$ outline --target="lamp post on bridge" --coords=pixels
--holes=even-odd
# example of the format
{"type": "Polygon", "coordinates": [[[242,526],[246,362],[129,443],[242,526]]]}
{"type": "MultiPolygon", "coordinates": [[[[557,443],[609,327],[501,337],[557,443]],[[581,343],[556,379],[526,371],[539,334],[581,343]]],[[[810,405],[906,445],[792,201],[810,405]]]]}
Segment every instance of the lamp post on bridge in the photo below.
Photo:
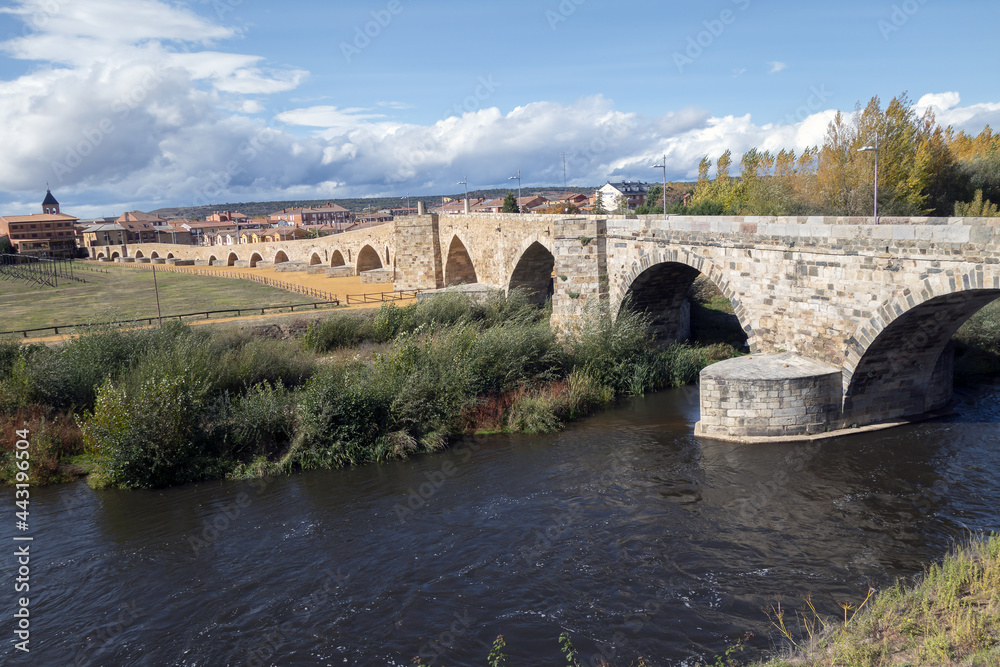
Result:
{"type": "Polygon", "coordinates": [[[663,190],[662,194],[663,204],[663,213],[666,220],[666,157],[664,153],[662,163],[658,165],[653,165],[652,168],[662,168],[663,172],[663,190]]]}
{"type": "Polygon", "coordinates": [[[470,208],[468,194],[468,189],[467,176],[465,176],[462,181],[457,183],[465,186],[464,212],[467,216],[470,212],[470,208]]]}
{"type": "Polygon", "coordinates": [[[857,150],[860,152],[874,152],[875,156],[874,177],[874,194],[873,217],[873,224],[878,224],[878,172],[879,150],[879,141],[878,132],[876,132],[874,144],[863,147],[857,150]]]}
{"type": "Polygon", "coordinates": [[[508,178],[508,180],[512,180],[516,179],[518,182],[518,189],[517,212],[521,214],[521,206],[520,202],[521,198],[521,182],[520,171],[518,168],[516,175],[508,178]]]}

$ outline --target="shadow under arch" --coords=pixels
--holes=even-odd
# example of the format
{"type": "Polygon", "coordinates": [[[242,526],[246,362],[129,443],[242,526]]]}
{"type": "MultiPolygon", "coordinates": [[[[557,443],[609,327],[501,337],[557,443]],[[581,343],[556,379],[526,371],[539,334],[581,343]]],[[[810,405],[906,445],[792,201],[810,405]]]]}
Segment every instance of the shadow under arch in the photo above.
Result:
{"type": "Polygon", "coordinates": [[[533,241],[521,253],[511,273],[508,283],[508,291],[519,288],[525,290],[530,301],[540,304],[551,298],[554,292],[554,280],[553,273],[555,261],[553,253],[539,241],[533,241]]]}
{"type": "Polygon", "coordinates": [[[254,252],[251,256],[249,261],[249,265],[251,268],[255,268],[258,262],[263,260],[262,256],[259,252],[254,252]]]}
{"type": "Polygon", "coordinates": [[[860,425],[901,417],[917,416],[945,407],[951,399],[954,368],[953,351],[949,344],[956,331],[978,311],[1000,297],[999,288],[974,288],[948,292],[950,285],[943,289],[930,286],[915,299],[912,291],[882,306],[876,315],[849,340],[843,374],[843,413],[846,421],[860,425]]]}
{"type": "Polygon", "coordinates": [[[227,261],[227,266],[233,267],[236,261],[239,261],[239,258],[235,252],[231,252],[228,256],[227,261]]]}
{"type": "Polygon", "coordinates": [[[477,275],[470,255],[465,245],[456,234],[452,240],[449,247],[445,267],[445,286],[478,283],[477,275]]]}
{"type": "Polygon", "coordinates": [[[144,255],[141,250],[137,250],[135,253],[135,258],[144,258],[144,255]]]}
{"type": "Polygon", "coordinates": [[[357,257],[356,272],[359,276],[361,272],[383,268],[383,265],[378,253],[371,245],[365,245],[359,252],[357,257]]]}
{"type": "Polygon", "coordinates": [[[619,313],[626,309],[646,313],[652,318],[650,327],[659,342],[681,342],[690,338],[692,334],[692,308],[689,297],[696,280],[701,276],[730,302],[733,308],[733,314],[725,317],[734,317],[742,333],[739,341],[733,341],[738,348],[745,342],[753,347],[755,336],[746,314],[735,295],[714,265],[699,257],[676,251],[662,253],[657,252],[643,257],[642,261],[633,263],[612,303],[612,312],[619,313]]]}
{"type": "Polygon", "coordinates": [[[316,251],[311,255],[309,264],[312,266],[318,265],[323,263],[323,262],[320,256],[316,251]]]}
{"type": "Polygon", "coordinates": [[[343,255],[339,250],[334,250],[331,257],[331,266],[334,267],[342,266],[346,265],[343,255]]]}
{"type": "Polygon", "coordinates": [[[287,254],[282,250],[278,250],[274,256],[273,264],[285,263],[289,261],[287,254]]]}

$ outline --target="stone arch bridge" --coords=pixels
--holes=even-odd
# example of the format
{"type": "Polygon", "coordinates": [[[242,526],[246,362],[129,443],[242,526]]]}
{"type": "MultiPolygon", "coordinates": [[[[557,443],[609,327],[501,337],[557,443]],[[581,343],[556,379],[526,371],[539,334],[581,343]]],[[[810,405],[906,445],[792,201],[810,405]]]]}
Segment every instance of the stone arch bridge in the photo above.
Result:
{"type": "Polygon", "coordinates": [[[525,288],[539,299],[553,298],[553,325],[565,330],[580,320],[592,303],[606,303],[614,312],[633,307],[650,313],[658,336],[665,340],[684,340],[689,332],[688,288],[697,276],[705,274],[729,299],[748,338],[751,356],[712,365],[701,374],[702,416],[696,431],[705,436],[729,439],[800,437],[927,415],[948,405],[951,395],[952,354],[948,342],[961,324],[986,304],[1000,297],[1000,223],[993,218],[883,219],[875,226],[869,218],[799,217],[573,217],[549,215],[476,214],[447,216],[423,215],[398,219],[392,224],[310,240],[233,246],[197,247],[162,244],[130,245],[129,256],[188,258],[219,263],[299,262],[343,267],[345,272],[387,271],[397,289],[433,289],[466,283],[525,288]]]}

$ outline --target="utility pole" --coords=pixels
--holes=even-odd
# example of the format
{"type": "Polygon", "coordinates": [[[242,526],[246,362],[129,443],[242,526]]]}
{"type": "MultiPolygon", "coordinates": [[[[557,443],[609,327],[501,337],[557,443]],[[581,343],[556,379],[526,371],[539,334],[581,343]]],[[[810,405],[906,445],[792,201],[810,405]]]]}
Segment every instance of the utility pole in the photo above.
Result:
{"type": "Polygon", "coordinates": [[[157,307],[158,319],[160,326],[162,326],[162,317],[160,308],[160,304],[158,296],[158,287],[156,279],[155,266],[154,264],[151,264],[153,275],[154,286],[154,290],[156,297],[156,303],[157,307]]]}

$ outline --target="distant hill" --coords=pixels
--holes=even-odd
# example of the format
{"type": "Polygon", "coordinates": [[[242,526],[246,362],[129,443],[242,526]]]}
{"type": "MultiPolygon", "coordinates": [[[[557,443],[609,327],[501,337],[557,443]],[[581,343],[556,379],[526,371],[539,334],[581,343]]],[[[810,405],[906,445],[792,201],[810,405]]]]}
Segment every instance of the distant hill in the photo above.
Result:
{"type": "MultiPolygon", "coordinates": [[[[201,220],[217,211],[237,211],[252,217],[260,217],[287,208],[299,208],[323,206],[328,203],[335,203],[359,214],[369,207],[374,210],[405,207],[407,197],[392,197],[324,199],[316,200],[294,200],[263,202],[231,202],[193,207],[168,207],[156,209],[150,212],[171,219],[196,219],[201,220]]],[[[423,201],[428,209],[441,205],[443,196],[459,199],[464,197],[464,191],[442,195],[414,195],[409,198],[410,206],[415,208],[418,201],[423,201]]],[[[597,187],[553,187],[522,188],[522,196],[529,196],[541,192],[576,192],[591,195],[597,187]]],[[[508,191],[516,193],[516,185],[512,188],[504,188],[469,190],[469,199],[484,198],[502,198],[508,191]]]]}

